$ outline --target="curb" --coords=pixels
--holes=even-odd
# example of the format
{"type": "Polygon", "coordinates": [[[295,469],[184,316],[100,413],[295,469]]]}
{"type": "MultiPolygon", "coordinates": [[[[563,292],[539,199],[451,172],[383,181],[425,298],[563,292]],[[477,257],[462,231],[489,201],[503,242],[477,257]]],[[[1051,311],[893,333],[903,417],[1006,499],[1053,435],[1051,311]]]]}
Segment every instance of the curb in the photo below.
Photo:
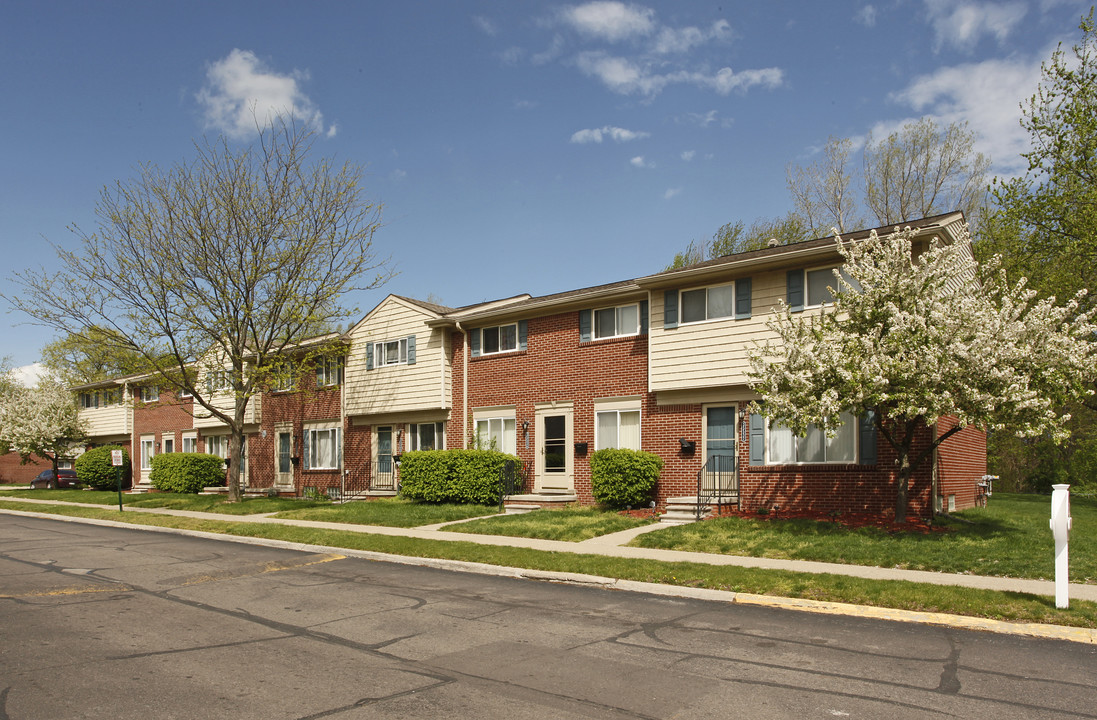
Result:
{"type": "Polygon", "coordinates": [[[338,553],[343,556],[382,562],[518,579],[570,584],[674,598],[692,599],[806,612],[929,625],[1097,645],[1097,629],[1030,623],[1017,623],[941,613],[914,611],[823,601],[660,584],[575,573],[518,568],[466,561],[408,556],[286,541],[156,526],[136,525],[118,521],[57,515],[0,508],[0,514],[4,514],[128,529],[134,529],[314,553],[338,553]]]}

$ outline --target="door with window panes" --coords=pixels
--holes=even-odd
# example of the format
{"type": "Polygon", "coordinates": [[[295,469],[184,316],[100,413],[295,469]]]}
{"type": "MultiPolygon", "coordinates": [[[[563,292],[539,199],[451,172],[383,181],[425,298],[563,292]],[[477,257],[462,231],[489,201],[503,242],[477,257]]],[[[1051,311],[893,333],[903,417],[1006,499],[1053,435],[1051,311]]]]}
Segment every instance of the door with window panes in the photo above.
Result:
{"type": "Polygon", "coordinates": [[[276,431],[275,446],[275,465],[276,463],[275,482],[276,486],[292,488],[294,484],[292,460],[293,434],[291,430],[285,429],[276,431]]]}
{"type": "Polygon", "coordinates": [[[703,489],[728,491],[737,489],[736,434],[736,408],[734,405],[705,407],[704,451],[705,473],[703,479],[703,489]]]}
{"type": "Polygon", "coordinates": [[[565,406],[541,407],[536,410],[537,447],[538,451],[535,478],[535,488],[537,492],[558,493],[569,493],[574,491],[573,451],[572,453],[573,414],[570,403],[565,406]]]}

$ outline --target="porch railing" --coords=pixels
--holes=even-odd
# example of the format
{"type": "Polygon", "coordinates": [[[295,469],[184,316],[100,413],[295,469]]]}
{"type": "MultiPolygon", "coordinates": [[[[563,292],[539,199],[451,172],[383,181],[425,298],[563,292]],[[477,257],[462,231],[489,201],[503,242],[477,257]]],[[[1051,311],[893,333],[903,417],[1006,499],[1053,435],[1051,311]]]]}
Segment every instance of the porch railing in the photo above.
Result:
{"type": "Polygon", "coordinates": [[[708,507],[713,504],[723,504],[731,502],[738,504],[739,500],[739,488],[736,455],[713,455],[697,473],[697,484],[696,519],[700,520],[708,507]]]}
{"type": "Polygon", "coordinates": [[[519,494],[526,490],[532,469],[532,462],[523,463],[508,459],[500,469],[499,480],[501,490],[500,495],[500,508],[502,508],[506,497],[519,494]]]}

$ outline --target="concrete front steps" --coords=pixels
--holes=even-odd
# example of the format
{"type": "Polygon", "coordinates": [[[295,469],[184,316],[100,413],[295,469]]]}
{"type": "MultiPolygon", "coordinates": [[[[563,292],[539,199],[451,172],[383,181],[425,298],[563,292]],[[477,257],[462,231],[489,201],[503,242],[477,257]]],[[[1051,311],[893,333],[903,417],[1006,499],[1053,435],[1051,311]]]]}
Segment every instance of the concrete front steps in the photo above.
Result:
{"type": "MultiPolygon", "coordinates": [[[[670,525],[679,525],[692,523],[697,521],[699,500],[696,496],[668,497],[666,505],[666,511],[660,518],[660,523],[670,525]]],[[[720,503],[715,503],[708,499],[701,507],[700,518],[704,519],[713,516],[713,505],[738,505],[738,498],[722,497],[720,503]]]]}

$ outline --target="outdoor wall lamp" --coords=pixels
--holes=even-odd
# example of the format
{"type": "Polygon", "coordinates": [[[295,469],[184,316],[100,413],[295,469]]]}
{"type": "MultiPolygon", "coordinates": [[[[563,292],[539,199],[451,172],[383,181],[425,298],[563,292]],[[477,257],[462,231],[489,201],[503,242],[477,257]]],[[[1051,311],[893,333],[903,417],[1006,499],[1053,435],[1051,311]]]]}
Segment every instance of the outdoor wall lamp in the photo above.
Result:
{"type": "Polygon", "coordinates": [[[696,445],[695,441],[688,440],[684,438],[680,438],[679,440],[681,452],[685,454],[690,455],[694,454],[696,449],[696,445]]]}
{"type": "Polygon", "coordinates": [[[528,420],[523,420],[522,423],[522,429],[524,433],[528,433],[528,430],[530,423],[528,420]]]}

